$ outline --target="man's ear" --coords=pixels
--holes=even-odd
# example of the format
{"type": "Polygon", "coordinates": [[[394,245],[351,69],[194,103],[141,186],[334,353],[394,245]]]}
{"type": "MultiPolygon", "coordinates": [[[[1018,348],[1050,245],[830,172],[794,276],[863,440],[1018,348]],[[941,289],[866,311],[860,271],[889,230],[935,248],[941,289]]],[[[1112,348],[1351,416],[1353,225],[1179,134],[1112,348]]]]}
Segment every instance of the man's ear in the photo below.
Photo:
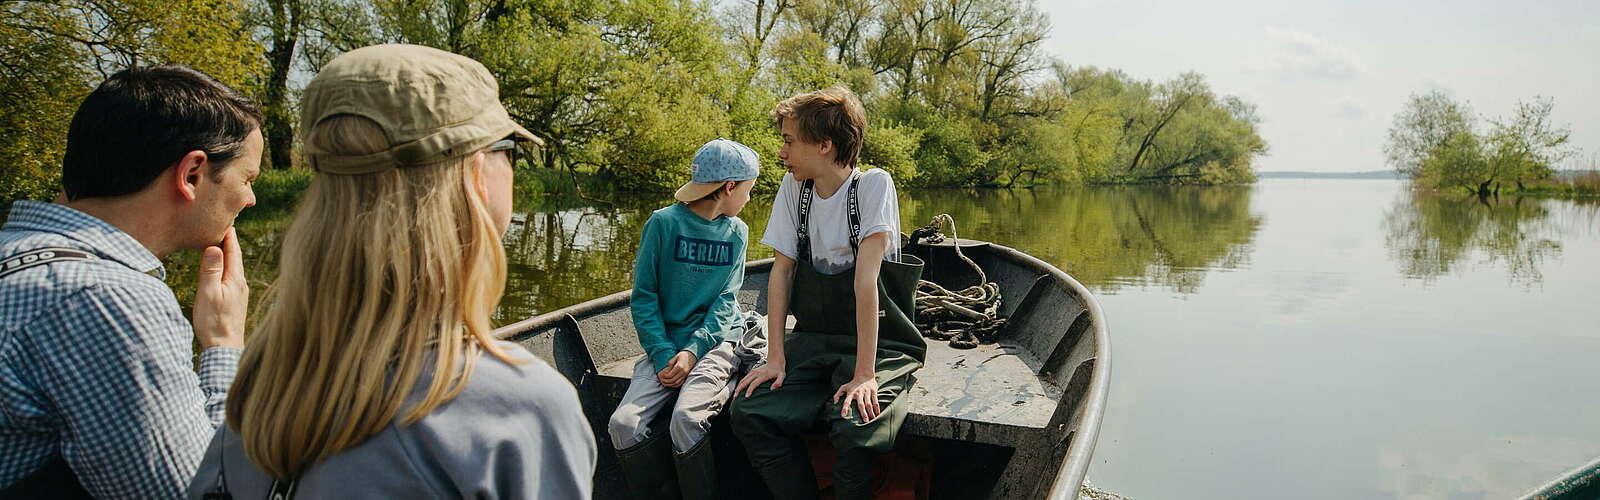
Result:
{"type": "Polygon", "coordinates": [[[197,187],[209,163],[207,154],[203,151],[195,150],[183,155],[170,169],[171,178],[169,179],[176,191],[177,195],[185,201],[194,201],[197,197],[197,187]]]}
{"type": "Polygon", "coordinates": [[[824,139],[818,143],[820,150],[824,157],[828,157],[832,156],[834,149],[834,145],[830,139],[824,139]]]}
{"type": "Polygon", "coordinates": [[[724,195],[730,195],[734,190],[739,183],[736,181],[725,181],[721,189],[724,195]]]}

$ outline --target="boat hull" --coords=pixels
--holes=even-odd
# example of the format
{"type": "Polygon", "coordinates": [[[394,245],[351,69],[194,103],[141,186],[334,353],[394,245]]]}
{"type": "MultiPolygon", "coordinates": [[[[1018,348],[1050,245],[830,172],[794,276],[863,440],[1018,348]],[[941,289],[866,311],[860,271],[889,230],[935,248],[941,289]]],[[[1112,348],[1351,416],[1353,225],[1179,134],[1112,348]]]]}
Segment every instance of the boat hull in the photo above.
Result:
{"type": "MultiPolygon", "coordinates": [[[[1092,293],[1066,273],[1021,251],[989,243],[961,239],[961,252],[981,266],[989,280],[999,284],[1003,298],[1001,312],[1009,318],[996,343],[958,350],[941,341],[930,340],[927,360],[910,392],[912,406],[901,432],[901,441],[915,444],[925,463],[931,463],[931,496],[935,498],[1075,499],[1095,446],[1109,384],[1109,337],[1104,316],[1092,293]]],[[[495,331],[498,337],[514,341],[550,362],[576,386],[602,451],[595,487],[596,498],[628,498],[605,427],[627,384],[633,360],[642,354],[630,318],[628,290],[527,319],[495,331]]],[[[722,474],[729,482],[723,492],[731,498],[767,497],[722,417],[714,421],[712,436],[722,474]]],[[[906,250],[928,262],[923,277],[952,290],[976,284],[977,274],[955,254],[955,241],[939,245],[911,247],[906,250]]],[[[765,313],[767,284],[772,260],[748,262],[740,299],[743,307],[765,313]]]]}

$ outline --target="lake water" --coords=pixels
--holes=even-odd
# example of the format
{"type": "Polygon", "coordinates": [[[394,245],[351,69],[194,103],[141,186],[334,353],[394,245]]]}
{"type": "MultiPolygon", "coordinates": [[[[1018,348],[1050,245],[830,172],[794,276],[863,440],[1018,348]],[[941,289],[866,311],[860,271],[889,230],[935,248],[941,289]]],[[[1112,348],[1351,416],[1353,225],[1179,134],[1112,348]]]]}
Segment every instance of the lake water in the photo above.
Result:
{"type": "MultiPolygon", "coordinates": [[[[1413,193],[1398,180],[1268,180],[1246,187],[1112,187],[1032,191],[928,191],[901,194],[904,231],[945,212],[955,216],[961,236],[1000,242],[1052,262],[1097,292],[1109,320],[1112,343],[1110,398],[1089,479],[1098,487],[1141,500],[1269,498],[1479,499],[1512,497],[1600,454],[1600,312],[1593,310],[1600,287],[1600,202],[1501,199],[1497,203],[1413,193]]],[[[665,200],[635,200],[620,207],[547,198],[525,203],[506,239],[511,282],[495,322],[502,324],[628,288],[638,234],[650,211],[665,200]]],[[[269,278],[282,217],[239,224],[259,287],[269,278]]],[[[761,235],[771,201],[756,199],[744,211],[754,240],[761,235]]],[[[171,267],[182,298],[192,282],[192,266],[176,260],[171,267]]],[[[770,257],[770,249],[754,244],[749,258],[770,257]]]]}

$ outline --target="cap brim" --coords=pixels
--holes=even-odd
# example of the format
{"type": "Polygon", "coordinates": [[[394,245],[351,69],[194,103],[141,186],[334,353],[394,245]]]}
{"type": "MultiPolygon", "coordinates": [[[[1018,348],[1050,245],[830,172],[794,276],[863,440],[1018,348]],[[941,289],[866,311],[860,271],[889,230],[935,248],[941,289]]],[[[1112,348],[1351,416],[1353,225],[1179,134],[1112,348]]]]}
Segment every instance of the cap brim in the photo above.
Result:
{"type": "Polygon", "coordinates": [[[513,128],[512,135],[518,138],[531,142],[536,145],[542,147],[545,145],[545,141],[513,121],[512,124],[513,128]]]}
{"type": "Polygon", "coordinates": [[[689,182],[675,192],[675,198],[680,201],[687,202],[693,202],[701,199],[715,191],[723,185],[723,182],[705,184],[689,182]]]}

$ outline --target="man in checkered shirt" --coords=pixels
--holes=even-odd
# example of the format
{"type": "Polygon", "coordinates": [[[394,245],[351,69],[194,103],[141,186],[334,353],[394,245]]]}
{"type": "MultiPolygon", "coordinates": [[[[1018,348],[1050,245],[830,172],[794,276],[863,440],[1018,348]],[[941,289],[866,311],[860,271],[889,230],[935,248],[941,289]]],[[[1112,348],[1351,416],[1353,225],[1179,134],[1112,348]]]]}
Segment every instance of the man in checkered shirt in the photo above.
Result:
{"type": "Polygon", "coordinates": [[[179,498],[195,472],[206,447],[223,418],[223,406],[242,347],[248,291],[232,224],[239,211],[255,202],[251,184],[259,172],[262,144],[260,111],[253,102],[205,74],[181,65],[127,69],[112,76],[85,99],[71,121],[63,164],[64,195],[54,203],[17,201],[0,231],[0,498],[179,498]],[[164,281],[163,258],[180,249],[202,249],[192,326],[164,281]],[[201,345],[198,376],[192,365],[194,341],[201,345]]]}

